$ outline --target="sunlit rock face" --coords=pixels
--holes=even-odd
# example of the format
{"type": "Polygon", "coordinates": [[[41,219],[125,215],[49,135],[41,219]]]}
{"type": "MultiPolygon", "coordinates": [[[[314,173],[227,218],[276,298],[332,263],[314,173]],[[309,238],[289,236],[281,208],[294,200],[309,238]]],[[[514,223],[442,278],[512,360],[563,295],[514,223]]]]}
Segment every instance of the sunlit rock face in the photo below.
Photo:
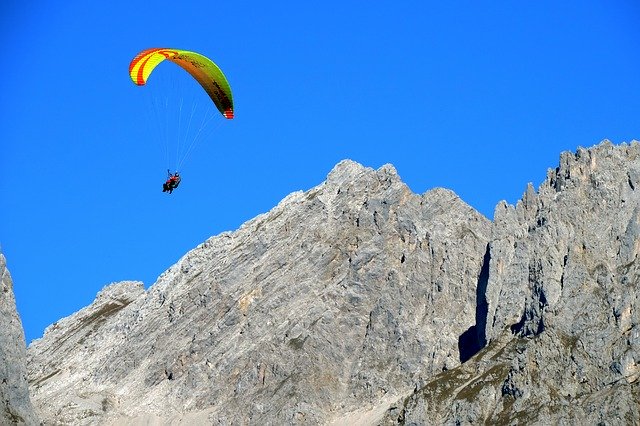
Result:
{"type": "Polygon", "coordinates": [[[23,327],[17,312],[11,276],[6,266],[6,260],[3,254],[0,254],[0,385],[0,424],[25,424],[32,425],[38,423],[36,416],[29,397],[26,368],[26,347],[23,327]]]}
{"type": "Polygon", "coordinates": [[[390,165],[375,170],[344,160],[333,169],[324,183],[308,191],[290,194],[275,209],[244,224],[239,230],[213,237],[183,257],[145,293],[140,283],[118,283],[103,289],[92,305],[50,327],[43,337],[29,347],[29,376],[33,398],[42,418],[49,423],[90,424],[98,422],[169,422],[176,419],[193,424],[272,424],[371,421],[381,418],[390,403],[422,386],[432,375],[460,364],[462,349],[473,346],[474,337],[462,345],[459,337],[475,324],[476,287],[489,242],[491,222],[463,202],[453,192],[438,188],[421,195],[412,193],[390,165]]]}
{"type": "Polygon", "coordinates": [[[640,251],[640,144],[616,146],[605,142],[593,148],[562,153],[559,168],[550,171],[537,192],[530,185],[516,207],[501,203],[496,209],[490,246],[489,274],[486,290],[479,295],[478,305],[483,307],[480,320],[488,346],[466,364],[440,375],[415,393],[402,407],[388,413],[386,423],[395,423],[400,417],[407,425],[430,419],[438,423],[607,424],[640,424],[640,365],[640,265],[637,258],[640,251]]]}
{"type": "Polygon", "coordinates": [[[348,160],[338,164],[319,187],[291,194],[272,210],[244,224],[240,229],[213,237],[184,256],[146,291],[140,282],[122,282],[105,287],[90,306],[54,324],[28,350],[28,371],[32,402],[45,424],[598,424],[640,424],[639,358],[640,206],[640,144],[603,144],[563,155],[537,191],[530,184],[515,207],[501,202],[496,208],[493,224],[446,189],[435,189],[421,195],[412,193],[389,164],[375,171],[348,160]]]}

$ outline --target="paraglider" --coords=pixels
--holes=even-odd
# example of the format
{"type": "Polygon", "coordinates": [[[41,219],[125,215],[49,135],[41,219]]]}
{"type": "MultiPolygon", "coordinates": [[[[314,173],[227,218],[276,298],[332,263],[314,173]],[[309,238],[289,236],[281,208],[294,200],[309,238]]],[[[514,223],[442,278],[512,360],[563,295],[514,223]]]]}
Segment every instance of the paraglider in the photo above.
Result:
{"type": "Polygon", "coordinates": [[[228,81],[218,66],[206,57],[195,52],[177,49],[161,48],[152,48],[140,52],[131,62],[129,68],[130,77],[135,84],[139,86],[145,85],[152,71],[162,62],[166,59],[178,65],[194,77],[210,97],[220,112],[225,118],[230,119],[234,117],[232,93],[228,81]]]}
{"type": "Polygon", "coordinates": [[[178,187],[181,181],[181,177],[177,171],[173,174],[168,170],[167,169],[168,177],[166,181],[163,185],[163,191],[161,192],[167,192],[170,194],[178,187]]]}
{"type": "MultiPolygon", "coordinates": [[[[234,119],[234,108],[231,88],[224,74],[216,64],[208,58],[198,53],[185,50],[166,48],[150,48],[142,51],[135,56],[129,66],[129,74],[132,81],[139,86],[144,86],[151,75],[159,64],[166,60],[172,62],[190,74],[204,90],[222,116],[227,119],[234,119]]],[[[168,170],[168,177],[163,186],[163,192],[171,193],[179,184],[181,179],[177,171],[173,174],[168,170]]],[[[200,135],[199,130],[188,148],[185,152],[189,153],[200,135]]],[[[181,167],[184,157],[178,166],[181,167]]],[[[169,151],[168,146],[164,150],[169,151]]],[[[206,125],[207,119],[202,126],[206,125]]]]}

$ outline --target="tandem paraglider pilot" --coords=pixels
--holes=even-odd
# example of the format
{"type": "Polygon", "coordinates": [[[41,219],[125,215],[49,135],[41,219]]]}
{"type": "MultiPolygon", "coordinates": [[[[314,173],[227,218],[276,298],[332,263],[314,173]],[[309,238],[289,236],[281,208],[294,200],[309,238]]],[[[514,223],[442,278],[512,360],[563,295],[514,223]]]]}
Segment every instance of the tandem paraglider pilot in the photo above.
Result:
{"type": "Polygon", "coordinates": [[[177,171],[176,172],[172,174],[169,169],[168,171],[167,169],[168,177],[166,181],[163,185],[163,192],[167,192],[171,194],[173,190],[177,188],[181,181],[181,177],[177,171]]]}

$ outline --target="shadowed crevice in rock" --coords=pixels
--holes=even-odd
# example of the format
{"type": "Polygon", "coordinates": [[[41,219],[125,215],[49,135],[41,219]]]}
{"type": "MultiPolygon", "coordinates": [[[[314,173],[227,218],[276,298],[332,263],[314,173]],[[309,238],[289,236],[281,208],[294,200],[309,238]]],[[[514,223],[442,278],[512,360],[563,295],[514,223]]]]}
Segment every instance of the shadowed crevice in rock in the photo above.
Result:
{"type": "Polygon", "coordinates": [[[510,326],[512,334],[522,337],[533,337],[542,333],[545,329],[543,310],[548,304],[543,290],[539,289],[534,289],[535,291],[534,295],[536,298],[531,304],[531,306],[527,306],[519,322],[510,326]]]}
{"type": "MultiPolygon", "coordinates": [[[[543,332],[545,328],[544,319],[544,312],[548,304],[543,277],[543,267],[540,261],[535,261],[530,263],[528,270],[528,280],[530,288],[530,294],[525,303],[524,311],[519,322],[510,326],[511,333],[520,337],[533,337],[538,335],[543,332]]],[[[566,265],[567,260],[563,258],[562,263],[566,265]]],[[[559,281],[563,281],[562,274],[559,281]]]]}
{"type": "Polygon", "coordinates": [[[486,334],[485,334],[488,311],[488,303],[486,294],[489,277],[489,267],[491,259],[490,246],[488,243],[487,245],[481,269],[478,279],[478,283],[476,289],[476,324],[478,335],[477,333],[480,349],[486,346],[486,334]]]}
{"type": "Polygon", "coordinates": [[[475,325],[468,329],[459,337],[458,342],[458,348],[460,356],[460,362],[463,363],[465,362],[475,355],[481,348],[478,341],[477,334],[477,326],[475,325]]]}
{"type": "Polygon", "coordinates": [[[479,275],[476,288],[476,312],[475,316],[476,324],[472,326],[459,337],[458,346],[460,357],[460,362],[464,363],[486,346],[486,338],[485,331],[488,309],[488,303],[486,297],[486,290],[489,277],[490,251],[490,247],[488,243],[487,245],[482,265],[479,275]]]}

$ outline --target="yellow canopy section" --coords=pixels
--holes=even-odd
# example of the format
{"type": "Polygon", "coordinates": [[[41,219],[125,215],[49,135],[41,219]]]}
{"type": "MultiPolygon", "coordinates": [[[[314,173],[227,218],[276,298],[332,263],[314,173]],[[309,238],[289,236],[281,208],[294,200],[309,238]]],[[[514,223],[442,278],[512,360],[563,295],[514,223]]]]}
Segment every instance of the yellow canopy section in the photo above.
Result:
{"type": "Polygon", "coordinates": [[[232,119],[234,115],[232,94],[230,86],[226,78],[218,66],[206,57],[195,52],[183,50],[166,48],[152,48],[141,52],[130,62],[129,73],[132,81],[139,86],[144,85],[156,66],[166,59],[178,65],[194,77],[210,97],[222,115],[228,119],[232,119]]]}

